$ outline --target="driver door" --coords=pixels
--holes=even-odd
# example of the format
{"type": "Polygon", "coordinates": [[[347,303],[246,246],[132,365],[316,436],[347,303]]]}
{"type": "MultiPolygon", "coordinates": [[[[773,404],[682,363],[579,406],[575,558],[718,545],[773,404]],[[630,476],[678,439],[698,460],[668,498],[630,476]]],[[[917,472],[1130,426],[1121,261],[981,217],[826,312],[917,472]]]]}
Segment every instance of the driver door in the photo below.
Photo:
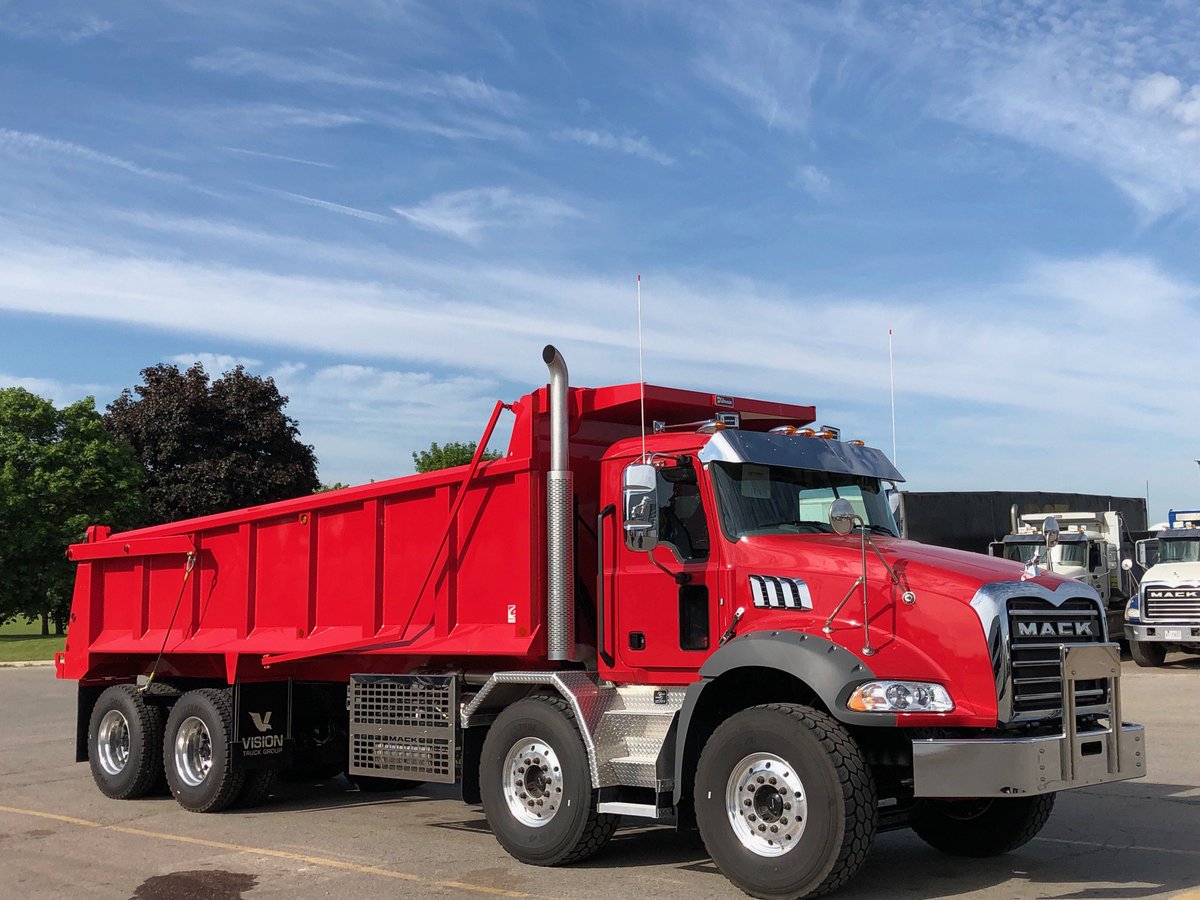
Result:
{"type": "Polygon", "coordinates": [[[629,549],[620,528],[614,563],[615,652],[622,667],[666,673],[675,670],[688,675],[688,681],[716,646],[720,633],[717,614],[716,522],[711,515],[711,498],[705,494],[694,464],[662,467],[657,474],[657,545],[650,551],[629,549]]]}

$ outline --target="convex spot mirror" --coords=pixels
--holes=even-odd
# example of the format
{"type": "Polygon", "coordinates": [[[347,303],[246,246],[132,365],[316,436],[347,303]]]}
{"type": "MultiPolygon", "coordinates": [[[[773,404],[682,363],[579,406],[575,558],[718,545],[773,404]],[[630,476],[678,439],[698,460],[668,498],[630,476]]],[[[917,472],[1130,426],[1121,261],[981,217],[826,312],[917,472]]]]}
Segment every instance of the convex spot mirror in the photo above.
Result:
{"type": "Polygon", "coordinates": [[[1128,558],[1121,560],[1121,568],[1125,571],[1131,571],[1133,567],[1133,561],[1128,558]]]}
{"type": "Polygon", "coordinates": [[[623,474],[623,504],[625,543],[630,550],[650,552],[658,544],[657,468],[649,464],[635,463],[625,467],[623,474]]]}
{"type": "Polygon", "coordinates": [[[829,514],[829,521],[832,528],[838,535],[847,535],[854,529],[856,516],[853,507],[849,501],[844,498],[838,498],[831,503],[829,514]]]}
{"type": "Polygon", "coordinates": [[[1043,523],[1042,530],[1044,535],[1047,548],[1052,548],[1058,544],[1060,533],[1060,528],[1056,519],[1052,517],[1047,517],[1043,523]]]}

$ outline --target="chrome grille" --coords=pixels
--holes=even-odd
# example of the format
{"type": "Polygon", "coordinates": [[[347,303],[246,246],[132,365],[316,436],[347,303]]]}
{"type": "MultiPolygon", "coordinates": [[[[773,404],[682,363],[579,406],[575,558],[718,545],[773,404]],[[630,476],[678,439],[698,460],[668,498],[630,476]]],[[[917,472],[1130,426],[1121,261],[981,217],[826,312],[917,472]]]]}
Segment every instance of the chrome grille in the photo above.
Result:
{"type": "MultiPolygon", "coordinates": [[[[1057,606],[1043,599],[1031,597],[1017,597],[1009,600],[1007,607],[1012,675],[1012,710],[1015,717],[1025,719],[1061,715],[1063,699],[1062,694],[1061,645],[1104,642],[1104,627],[1101,612],[1097,604],[1085,598],[1068,599],[1057,606]]],[[[1107,703],[1107,686],[1105,681],[1077,681],[1075,692],[1077,711],[1083,713],[1107,703]]]]}
{"type": "Polygon", "coordinates": [[[1144,602],[1143,619],[1155,621],[1200,621],[1200,586],[1178,587],[1147,585],[1144,589],[1144,602]]]}

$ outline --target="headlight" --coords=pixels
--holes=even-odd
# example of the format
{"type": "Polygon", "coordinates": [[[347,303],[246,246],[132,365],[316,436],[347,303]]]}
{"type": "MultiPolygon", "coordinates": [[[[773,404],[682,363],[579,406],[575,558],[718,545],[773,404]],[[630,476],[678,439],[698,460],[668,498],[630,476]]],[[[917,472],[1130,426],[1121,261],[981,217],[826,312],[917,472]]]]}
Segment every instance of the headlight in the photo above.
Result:
{"type": "Polygon", "coordinates": [[[1138,593],[1134,593],[1130,598],[1125,609],[1125,619],[1132,621],[1140,621],[1140,597],[1138,593]]]}
{"type": "Polygon", "coordinates": [[[862,712],[907,713],[947,712],[954,710],[954,704],[945,688],[935,683],[904,681],[873,681],[859,686],[851,695],[847,703],[849,709],[862,712]]]}

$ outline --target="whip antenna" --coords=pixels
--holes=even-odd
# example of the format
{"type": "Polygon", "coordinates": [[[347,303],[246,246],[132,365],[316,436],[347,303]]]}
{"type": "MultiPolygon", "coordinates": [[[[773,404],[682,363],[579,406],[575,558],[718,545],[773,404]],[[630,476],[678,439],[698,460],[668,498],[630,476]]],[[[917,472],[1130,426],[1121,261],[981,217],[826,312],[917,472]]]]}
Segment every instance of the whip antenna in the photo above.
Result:
{"type": "Polygon", "coordinates": [[[642,447],[642,458],[645,459],[646,451],[645,399],[645,388],[643,358],[642,320],[641,287],[640,273],[637,277],[638,344],[639,370],[640,402],[640,416],[642,447]]]}
{"type": "Polygon", "coordinates": [[[892,461],[894,467],[897,463],[896,455],[896,426],[895,411],[894,368],[893,345],[893,330],[889,327],[888,332],[889,366],[890,394],[891,408],[891,417],[893,452],[892,461]]]}

